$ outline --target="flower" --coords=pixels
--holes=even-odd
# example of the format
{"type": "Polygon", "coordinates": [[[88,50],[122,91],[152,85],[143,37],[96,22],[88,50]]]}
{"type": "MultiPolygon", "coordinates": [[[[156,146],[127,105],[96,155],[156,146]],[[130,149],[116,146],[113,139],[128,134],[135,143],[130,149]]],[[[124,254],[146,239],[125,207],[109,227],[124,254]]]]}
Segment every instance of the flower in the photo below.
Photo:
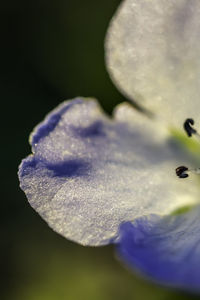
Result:
{"type": "Polygon", "coordinates": [[[92,99],[77,98],[63,103],[49,114],[33,131],[30,138],[33,153],[23,160],[19,168],[20,185],[31,205],[49,225],[52,229],[69,239],[84,245],[96,246],[115,243],[120,256],[128,266],[138,269],[144,274],[155,281],[182,289],[200,291],[199,256],[200,252],[199,239],[200,224],[199,217],[200,209],[198,205],[183,214],[172,214],[178,209],[194,205],[199,203],[199,189],[197,183],[197,178],[193,175],[184,180],[177,177],[174,169],[184,163],[194,165],[199,160],[173,141],[171,131],[180,127],[187,117],[197,119],[200,103],[198,96],[200,67],[198,37],[200,30],[200,3],[196,0],[189,1],[179,0],[162,1],[132,0],[124,0],[110,26],[106,40],[106,59],[109,70],[113,79],[119,87],[129,98],[138,100],[146,110],[155,112],[153,118],[136,110],[128,103],[122,103],[115,108],[112,118],[103,113],[96,100],[92,99]]]}

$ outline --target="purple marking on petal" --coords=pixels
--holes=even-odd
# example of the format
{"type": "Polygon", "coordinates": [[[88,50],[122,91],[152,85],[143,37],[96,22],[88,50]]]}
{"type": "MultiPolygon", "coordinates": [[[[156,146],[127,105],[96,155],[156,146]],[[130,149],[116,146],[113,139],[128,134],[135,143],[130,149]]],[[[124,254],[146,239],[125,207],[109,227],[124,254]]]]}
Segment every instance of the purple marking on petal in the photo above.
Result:
{"type": "Polygon", "coordinates": [[[191,291],[200,291],[200,217],[200,207],[182,215],[170,216],[162,218],[154,215],[147,217],[140,218],[133,223],[127,222],[121,225],[120,230],[120,237],[117,243],[117,250],[122,260],[131,268],[140,270],[143,274],[155,281],[165,285],[191,291]]]}
{"type": "Polygon", "coordinates": [[[88,127],[86,128],[80,128],[74,127],[74,131],[76,134],[77,132],[79,136],[85,138],[83,137],[87,138],[92,137],[90,138],[99,137],[104,137],[106,135],[104,131],[103,130],[103,122],[99,120],[96,121],[88,127]]]}
{"type": "Polygon", "coordinates": [[[32,144],[37,144],[40,140],[40,139],[45,137],[52,131],[53,131],[56,126],[60,120],[63,114],[70,108],[75,105],[79,103],[83,103],[81,99],[76,99],[75,101],[66,103],[63,108],[63,106],[62,105],[61,109],[51,113],[43,123],[38,127],[37,131],[33,136],[32,140],[32,144]]]}
{"type": "Polygon", "coordinates": [[[86,175],[90,168],[89,163],[86,162],[80,159],[74,159],[72,160],[62,161],[58,163],[54,164],[50,163],[46,163],[45,165],[47,169],[53,171],[53,176],[58,177],[66,177],[81,176],[86,175]]]}
{"type": "Polygon", "coordinates": [[[22,165],[20,169],[20,177],[23,177],[28,175],[32,173],[34,169],[37,169],[38,167],[46,169],[50,171],[52,171],[52,175],[49,174],[49,176],[54,177],[67,177],[65,178],[76,176],[80,176],[87,175],[87,174],[91,168],[89,163],[85,161],[82,159],[74,159],[63,161],[62,161],[55,163],[51,163],[35,156],[33,157],[34,156],[30,157],[26,158],[28,159],[24,159],[22,165]]]}

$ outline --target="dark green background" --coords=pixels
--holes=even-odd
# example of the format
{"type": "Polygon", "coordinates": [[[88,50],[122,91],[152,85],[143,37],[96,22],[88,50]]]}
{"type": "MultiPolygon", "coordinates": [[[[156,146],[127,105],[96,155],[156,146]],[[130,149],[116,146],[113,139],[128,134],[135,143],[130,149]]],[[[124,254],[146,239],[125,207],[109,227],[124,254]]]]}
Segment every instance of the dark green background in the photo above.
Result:
{"type": "Polygon", "coordinates": [[[52,231],[28,204],[25,196],[18,186],[17,169],[21,159],[30,153],[30,148],[28,144],[28,136],[34,126],[53,108],[63,100],[72,98],[76,96],[92,96],[97,97],[106,111],[111,112],[113,107],[124,99],[112,84],[105,69],[104,60],[104,50],[103,46],[106,29],[111,18],[120,1],[116,0],[56,0],[16,1],[1,2],[0,31],[1,42],[0,53],[0,71],[1,121],[1,212],[0,241],[1,245],[0,262],[1,281],[0,299],[17,300],[68,300],[147,299],[191,299],[196,297],[157,287],[140,279],[124,268],[113,256],[114,250],[111,246],[100,248],[92,248],[82,247],[66,240],[52,231]]]}

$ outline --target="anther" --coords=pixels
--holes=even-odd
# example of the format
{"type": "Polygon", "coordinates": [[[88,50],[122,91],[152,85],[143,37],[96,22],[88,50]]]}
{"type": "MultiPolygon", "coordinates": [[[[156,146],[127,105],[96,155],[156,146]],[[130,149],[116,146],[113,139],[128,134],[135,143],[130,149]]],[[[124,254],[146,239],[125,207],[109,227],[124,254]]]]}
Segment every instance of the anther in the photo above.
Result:
{"type": "Polygon", "coordinates": [[[189,175],[185,172],[188,171],[188,168],[184,166],[179,166],[181,167],[177,167],[175,171],[176,171],[176,175],[180,178],[187,178],[189,175]]]}
{"type": "Polygon", "coordinates": [[[185,119],[187,120],[185,121],[183,126],[189,138],[190,136],[191,138],[192,134],[196,134],[198,132],[190,125],[194,125],[194,120],[190,118],[187,118],[189,119],[185,119]]]}
{"type": "Polygon", "coordinates": [[[200,175],[200,168],[198,168],[190,169],[184,166],[179,166],[181,167],[176,168],[176,175],[180,178],[186,178],[190,175],[187,173],[192,173],[198,175],[200,175]]]}

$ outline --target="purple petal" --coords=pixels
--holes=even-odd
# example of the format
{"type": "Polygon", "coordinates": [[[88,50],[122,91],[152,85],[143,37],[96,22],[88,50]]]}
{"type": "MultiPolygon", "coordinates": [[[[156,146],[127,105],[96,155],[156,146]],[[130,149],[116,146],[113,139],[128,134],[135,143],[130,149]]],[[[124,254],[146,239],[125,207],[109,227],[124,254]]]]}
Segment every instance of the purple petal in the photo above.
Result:
{"type": "Polygon", "coordinates": [[[144,275],[159,283],[169,286],[191,291],[200,291],[200,210],[200,206],[186,213],[179,215],[170,216],[163,218],[154,215],[147,217],[140,218],[133,223],[127,222],[122,225],[120,231],[121,235],[117,246],[117,250],[122,260],[130,267],[141,272],[144,275]]]}

